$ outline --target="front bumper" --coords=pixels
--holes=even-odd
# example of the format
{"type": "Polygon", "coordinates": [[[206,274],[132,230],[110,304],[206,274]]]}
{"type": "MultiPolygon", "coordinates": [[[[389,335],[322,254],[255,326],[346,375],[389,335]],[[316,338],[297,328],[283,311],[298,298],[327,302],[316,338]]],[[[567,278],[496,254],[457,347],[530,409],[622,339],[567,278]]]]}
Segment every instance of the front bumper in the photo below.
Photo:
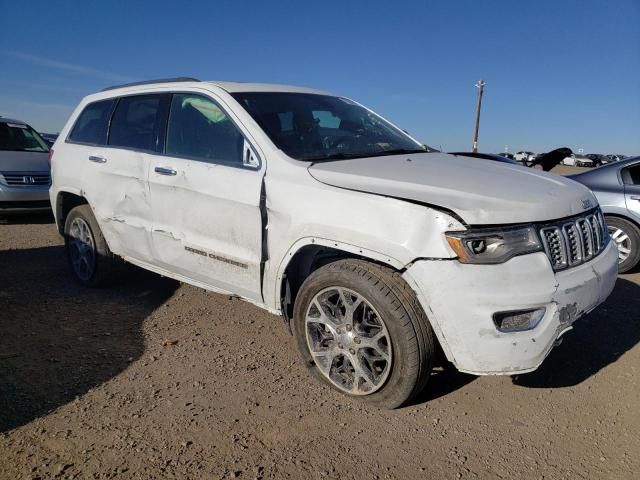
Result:
{"type": "Polygon", "coordinates": [[[0,184],[0,212],[5,213],[18,213],[50,210],[51,208],[49,201],[49,185],[11,187],[0,184]]]}
{"type": "Polygon", "coordinates": [[[525,373],[536,369],[543,361],[559,337],[571,328],[573,322],[603,302],[612,291],[617,277],[618,253],[613,241],[609,243],[603,252],[591,261],[565,271],[554,273],[545,254],[538,253],[516,257],[501,265],[471,265],[452,260],[423,260],[415,262],[404,274],[405,279],[413,286],[447,357],[460,371],[480,375],[525,373]],[[498,332],[493,320],[493,313],[539,308],[546,307],[546,313],[538,325],[531,330],[509,333],[498,332]]]}

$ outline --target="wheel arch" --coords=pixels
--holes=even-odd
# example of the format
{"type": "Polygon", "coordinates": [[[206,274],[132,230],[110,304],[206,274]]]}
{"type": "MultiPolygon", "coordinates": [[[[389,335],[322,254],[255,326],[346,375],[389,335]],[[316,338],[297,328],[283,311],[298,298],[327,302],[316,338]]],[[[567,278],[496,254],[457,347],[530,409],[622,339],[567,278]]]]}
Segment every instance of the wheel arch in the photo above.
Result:
{"type": "Polygon", "coordinates": [[[617,210],[615,211],[603,211],[603,215],[606,217],[613,217],[628,221],[636,227],[640,234],[640,222],[636,219],[617,210]]]}
{"type": "Polygon", "coordinates": [[[66,190],[60,190],[56,196],[56,201],[54,206],[55,212],[55,217],[58,231],[61,235],[64,234],[64,228],[67,216],[72,209],[80,205],[89,204],[88,200],[82,194],[82,192],[78,192],[66,190]]]}
{"type": "Polygon", "coordinates": [[[360,259],[381,265],[399,271],[404,267],[404,263],[392,257],[368,249],[337,241],[314,237],[298,240],[286,253],[279,267],[275,284],[276,304],[280,311],[287,326],[291,328],[290,323],[293,316],[293,309],[297,295],[302,284],[306,278],[319,268],[336,260],[349,258],[360,259]]]}

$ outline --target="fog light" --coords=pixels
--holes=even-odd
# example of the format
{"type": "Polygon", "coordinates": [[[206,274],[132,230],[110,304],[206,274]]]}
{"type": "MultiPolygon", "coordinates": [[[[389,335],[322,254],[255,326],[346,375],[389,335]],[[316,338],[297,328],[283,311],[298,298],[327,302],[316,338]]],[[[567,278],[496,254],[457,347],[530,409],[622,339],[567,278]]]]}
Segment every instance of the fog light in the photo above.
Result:
{"type": "Polygon", "coordinates": [[[493,320],[498,330],[502,332],[514,332],[528,330],[535,328],[544,316],[546,309],[544,308],[540,308],[538,309],[503,312],[498,312],[493,315],[493,320]]]}

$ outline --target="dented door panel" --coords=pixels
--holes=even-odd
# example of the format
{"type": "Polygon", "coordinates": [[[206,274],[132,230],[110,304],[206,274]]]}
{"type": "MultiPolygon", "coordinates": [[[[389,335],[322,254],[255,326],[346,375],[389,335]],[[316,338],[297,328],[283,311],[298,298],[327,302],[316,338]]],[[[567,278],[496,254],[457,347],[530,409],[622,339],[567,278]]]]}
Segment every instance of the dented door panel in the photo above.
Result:
{"type": "Polygon", "coordinates": [[[262,230],[260,208],[260,193],[263,172],[168,156],[154,156],[149,169],[149,183],[153,214],[153,226],[151,232],[155,264],[220,289],[231,292],[256,301],[261,299],[260,276],[262,230]],[[166,168],[175,171],[175,175],[165,175],[157,173],[155,168],[166,168]]]}
{"type": "Polygon", "coordinates": [[[151,209],[148,186],[146,180],[150,154],[116,148],[97,148],[90,152],[90,156],[102,158],[102,162],[87,161],[84,180],[91,192],[91,203],[104,235],[111,249],[118,254],[146,261],[151,259],[150,231],[151,223],[151,209]]]}

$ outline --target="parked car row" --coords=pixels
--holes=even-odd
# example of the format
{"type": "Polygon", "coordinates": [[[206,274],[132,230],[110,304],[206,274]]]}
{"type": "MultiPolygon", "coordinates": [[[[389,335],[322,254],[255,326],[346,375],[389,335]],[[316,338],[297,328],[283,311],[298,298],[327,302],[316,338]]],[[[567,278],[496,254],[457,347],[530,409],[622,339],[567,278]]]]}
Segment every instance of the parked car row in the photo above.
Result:
{"type": "Polygon", "coordinates": [[[40,133],[41,136],[45,141],[48,145],[50,148],[54,143],[58,136],[58,134],[44,133],[40,133]]]}
{"type": "MultiPolygon", "coordinates": [[[[618,154],[610,154],[606,155],[600,154],[573,154],[562,159],[562,164],[567,166],[590,167],[594,167],[618,161],[625,160],[626,156],[618,154]]],[[[503,157],[510,158],[521,164],[529,166],[535,163],[535,161],[541,154],[534,153],[529,151],[520,151],[513,154],[506,152],[495,154],[503,157]]]]}
{"type": "Polygon", "coordinates": [[[587,155],[574,154],[573,156],[567,157],[563,160],[563,165],[586,167],[595,167],[623,160],[629,157],[622,155],[617,155],[611,154],[607,155],[599,154],[585,154],[587,155]]]}

